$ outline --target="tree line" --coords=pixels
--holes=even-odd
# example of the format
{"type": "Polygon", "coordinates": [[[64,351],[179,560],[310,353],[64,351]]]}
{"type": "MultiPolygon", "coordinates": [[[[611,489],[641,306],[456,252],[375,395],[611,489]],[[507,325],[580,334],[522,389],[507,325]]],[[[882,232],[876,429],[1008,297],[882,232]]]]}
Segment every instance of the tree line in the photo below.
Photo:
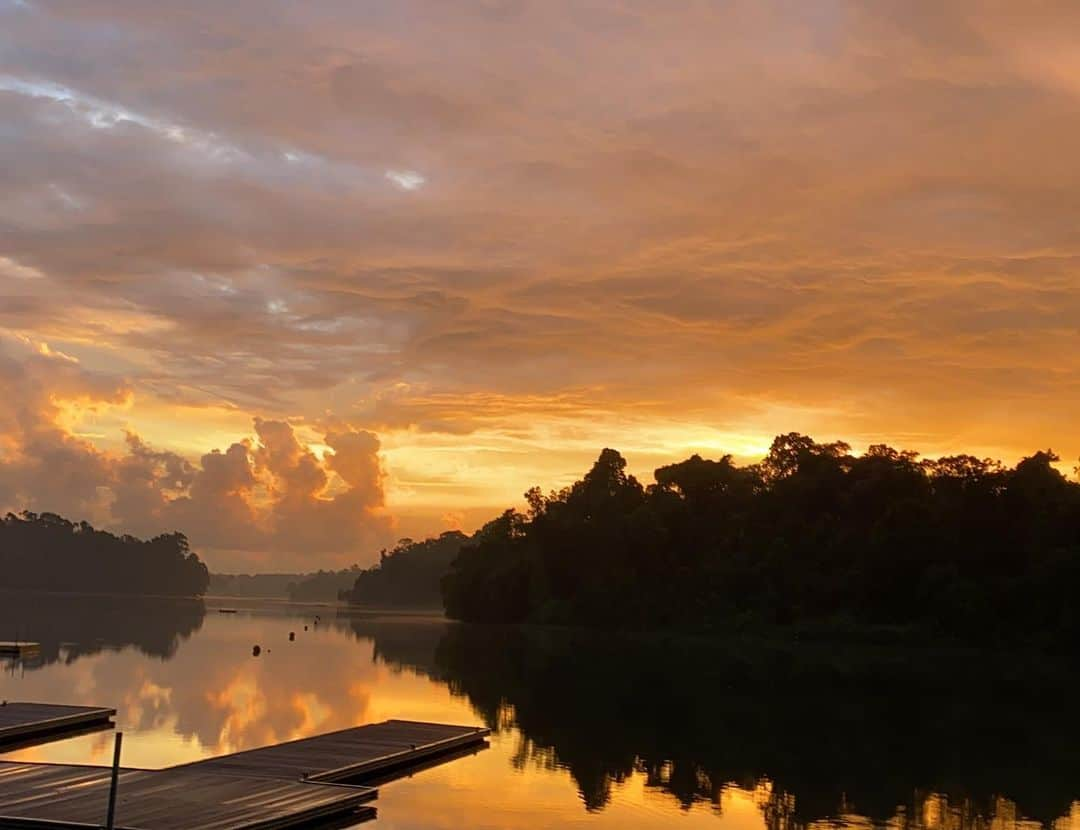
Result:
{"type": "Polygon", "coordinates": [[[526,494],[527,511],[509,510],[487,524],[462,548],[441,583],[446,612],[455,619],[483,622],[536,622],[627,628],[738,626],[763,624],[914,627],[981,640],[1044,639],[1055,644],[1074,642],[1080,630],[1080,613],[1073,601],[1080,587],[1080,487],[1052,466],[1060,459],[1050,451],[1038,451],[1012,467],[967,455],[921,460],[916,453],[877,444],[858,456],[843,442],[819,443],[797,432],[776,437],[761,463],[741,466],[729,455],[715,461],[696,456],[655,470],[655,482],[646,486],[626,472],[626,462],[616,450],[605,449],[582,480],[546,495],[535,487],[526,494]]]}
{"type": "Polygon", "coordinates": [[[404,538],[391,550],[382,550],[378,564],[359,573],[351,589],[340,594],[340,598],[354,604],[364,605],[418,608],[439,608],[443,604],[439,584],[462,547],[470,538],[457,530],[445,532],[439,536],[420,541],[404,538]]]}
{"type": "Polygon", "coordinates": [[[0,569],[4,589],[202,596],[209,582],[208,568],[190,548],[187,538],[181,533],[167,533],[145,540],[127,534],[120,536],[95,528],[87,522],[74,523],[50,512],[38,514],[26,511],[20,514],[7,513],[0,522],[0,569]]]}

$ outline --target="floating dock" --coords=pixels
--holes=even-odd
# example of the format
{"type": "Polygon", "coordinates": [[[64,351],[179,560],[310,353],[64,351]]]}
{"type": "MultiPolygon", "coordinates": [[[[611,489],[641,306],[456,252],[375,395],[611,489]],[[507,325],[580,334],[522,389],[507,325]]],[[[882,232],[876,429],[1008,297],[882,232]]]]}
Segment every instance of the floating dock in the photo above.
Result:
{"type": "MultiPolygon", "coordinates": [[[[377,797],[377,790],[360,784],[376,779],[384,782],[485,747],[489,729],[392,720],[190,763],[158,771],[123,769],[119,773],[116,830],[283,830],[343,818],[354,824],[374,817],[376,811],[365,803],[377,797]]],[[[0,827],[86,830],[104,824],[111,770],[101,767],[0,762],[0,827]]]]}
{"type": "Polygon", "coordinates": [[[20,702],[2,702],[0,706],[0,749],[7,749],[9,744],[18,742],[51,740],[95,728],[105,729],[112,726],[111,718],[117,713],[114,709],[95,707],[75,706],[20,702]]]}
{"type": "Polygon", "coordinates": [[[0,641],[0,656],[18,658],[40,654],[40,644],[36,642],[10,641],[0,641]]]}
{"type": "Polygon", "coordinates": [[[288,780],[302,780],[310,782],[361,782],[390,772],[418,766],[427,760],[484,744],[489,729],[398,720],[391,720],[382,723],[357,727],[196,762],[178,768],[196,769],[227,775],[255,776],[288,780]]]}
{"type": "MultiPolygon", "coordinates": [[[[188,768],[157,771],[125,770],[119,774],[115,827],[120,830],[271,830],[309,825],[318,821],[347,816],[352,824],[375,817],[375,809],[364,804],[376,797],[377,791],[371,788],[291,782],[274,779],[222,777],[188,768]]],[[[29,764],[0,764],[0,827],[23,828],[96,828],[104,826],[111,771],[107,768],[29,764]]]]}

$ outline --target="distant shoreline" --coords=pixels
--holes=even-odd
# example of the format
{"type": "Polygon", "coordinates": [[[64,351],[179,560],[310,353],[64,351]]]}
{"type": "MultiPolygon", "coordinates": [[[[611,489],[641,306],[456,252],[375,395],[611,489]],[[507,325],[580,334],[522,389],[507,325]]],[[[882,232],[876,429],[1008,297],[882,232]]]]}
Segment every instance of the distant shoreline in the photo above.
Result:
{"type": "MultiPolygon", "coordinates": [[[[216,617],[218,609],[229,608],[244,612],[264,610],[332,612],[334,619],[438,624],[480,631],[516,633],[520,635],[574,640],[607,641],[614,644],[653,646],[669,644],[681,648],[729,648],[811,655],[832,652],[834,656],[872,654],[885,659],[955,657],[963,658],[1010,657],[1022,662],[1062,661],[1072,666],[1076,662],[1074,655],[1033,642],[987,643],[942,636],[918,627],[877,626],[842,623],[799,624],[782,626],[750,624],[739,627],[705,627],[601,628],[582,624],[466,622],[449,618],[441,609],[353,605],[343,602],[314,602],[292,601],[285,598],[212,596],[204,597],[180,597],[165,595],[62,591],[46,591],[0,588],[0,598],[7,596],[29,598],[161,601],[163,606],[202,606],[204,614],[216,617]]],[[[124,603],[116,603],[122,611],[124,603]]]]}
{"type": "Polygon", "coordinates": [[[0,591],[0,596],[8,594],[13,595],[34,595],[58,597],[90,597],[124,599],[124,598],[157,599],[186,602],[205,601],[204,595],[185,595],[150,593],[134,592],[106,592],[75,590],[50,590],[46,589],[13,587],[1,586],[0,591]]]}

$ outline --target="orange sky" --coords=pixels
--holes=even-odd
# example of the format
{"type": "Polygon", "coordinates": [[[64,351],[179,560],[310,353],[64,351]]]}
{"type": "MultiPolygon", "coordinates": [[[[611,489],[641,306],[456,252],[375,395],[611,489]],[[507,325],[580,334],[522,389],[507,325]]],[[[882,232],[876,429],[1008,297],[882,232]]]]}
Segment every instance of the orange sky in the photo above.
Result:
{"type": "Polygon", "coordinates": [[[1069,462],[1080,454],[1074,423],[1080,399],[1080,295],[1075,263],[1080,233],[1080,7],[1073,3],[747,0],[530,0],[164,4],[119,0],[0,0],[0,507],[52,510],[141,534],[180,527],[215,569],[304,569],[372,559],[393,538],[479,524],[536,484],[558,486],[581,474],[603,445],[619,448],[639,475],[695,451],[758,458],[775,433],[796,430],[861,446],[883,440],[932,455],[961,450],[1012,459],[1050,445],[1069,462]]]}

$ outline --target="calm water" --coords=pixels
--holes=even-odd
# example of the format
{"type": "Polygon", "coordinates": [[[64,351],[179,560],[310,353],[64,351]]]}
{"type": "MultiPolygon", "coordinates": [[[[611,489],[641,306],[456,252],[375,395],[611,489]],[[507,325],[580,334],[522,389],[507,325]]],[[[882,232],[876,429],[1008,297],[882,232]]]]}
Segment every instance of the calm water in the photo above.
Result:
{"type": "MultiPolygon", "coordinates": [[[[0,596],[0,640],[20,636],[44,643],[39,661],[2,664],[0,698],[114,706],[125,737],[123,762],[128,766],[161,767],[353,725],[395,718],[487,724],[495,729],[490,749],[381,787],[377,822],[363,826],[385,828],[706,828],[730,830],[845,827],[1007,830],[1018,827],[1080,830],[1080,731],[1075,712],[1073,673],[1041,660],[816,646],[787,647],[602,636],[550,630],[464,627],[429,618],[349,614],[331,609],[228,603],[238,614],[220,614],[217,602],[198,603],[0,596]]],[[[3,759],[108,764],[112,733],[103,732],[8,753],[3,759]]]]}

